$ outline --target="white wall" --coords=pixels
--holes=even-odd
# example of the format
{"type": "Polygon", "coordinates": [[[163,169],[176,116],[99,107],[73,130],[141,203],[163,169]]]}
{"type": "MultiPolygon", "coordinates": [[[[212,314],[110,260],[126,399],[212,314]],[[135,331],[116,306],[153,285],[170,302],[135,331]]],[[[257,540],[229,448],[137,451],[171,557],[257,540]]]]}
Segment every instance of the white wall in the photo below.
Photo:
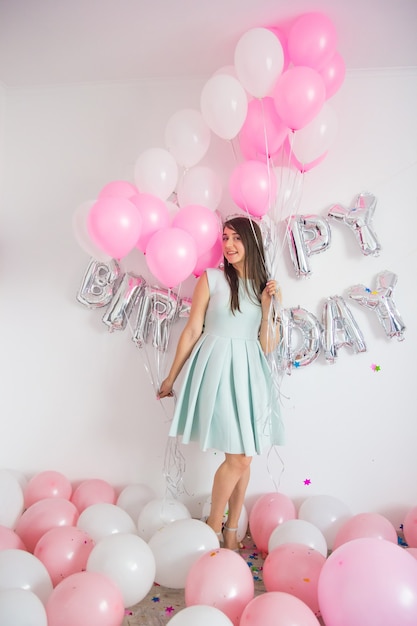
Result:
{"type": "MultiPolygon", "coordinates": [[[[103,310],[89,311],[75,300],[89,259],[75,241],[70,220],[79,203],[95,198],[101,187],[113,179],[133,180],[133,164],[142,150],[163,145],[164,129],[169,116],[182,107],[197,107],[203,80],[190,79],[130,84],[95,85],[7,91],[4,183],[0,234],[1,282],[1,411],[0,464],[28,475],[51,468],[62,472],[74,481],[98,476],[120,487],[133,482],[148,483],[160,496],[165,492],[164,459],[172,403],[157,403],[147,367],[156,363],[153,348],[135,349],[129,331],[109,334],[101,320],[103,310]]],[[[400,525],[405,512],[416,504],[415,356],[417,347],[415,278],[417,214],[416,210],[417,70],[349,73],[340,92],[331,101],[339,117],[340,132],[324,163],[305,175],[300,212],[324,215],[333,203],[350,204],[356,194],[369,190],[379,198],[373,224],[383,247],[380,257],[364,257],[348,228],[331,222],[332,244],[328,251],[312,258],[313,274],[309,280],[296,279],[286,248],[279,264],[285,306],[303,306],[320,318],[324,300],[335,294],[345,296],[349,287],[360,282],[372,288],[377,273],[387,268],[399,276],[394,298],[407,326],[405,341],[388,340],[374,313],[348,303],[366,339],[367,353],[356,355],[348,348],[341,348],[336,364],[328,365],[322,354],[316,362],[283,378],[283,412],[287,430],[287,446],[278,451],[284,466],[275,452],[254,459],[248,506],[258,494],[278,488],[298,502],[313,494],[330,494],[343,500],[353,512],[378,511],[400,525]],[[378,373],[371,369],[372,362],[382,366],[378,373]]],[[[221,457],[217,452],[201,453],[196,446],[180,447],[185,464],[183,499],[197,515],[210,490],[211,476],[221,457]]],[[[205,162],[215,168],[225,182],[236,161],[230,144],[215,137],[205,162]]],[[[150,278],[140,253],[130,260],[129,267],[150,278]]],[[[169,363],[181,325],[179,321],[172,329],[171,348],[160,370],[169,363]]],[[[191,295],[194,279],[187,279],[180,295],[191,295]]]]}

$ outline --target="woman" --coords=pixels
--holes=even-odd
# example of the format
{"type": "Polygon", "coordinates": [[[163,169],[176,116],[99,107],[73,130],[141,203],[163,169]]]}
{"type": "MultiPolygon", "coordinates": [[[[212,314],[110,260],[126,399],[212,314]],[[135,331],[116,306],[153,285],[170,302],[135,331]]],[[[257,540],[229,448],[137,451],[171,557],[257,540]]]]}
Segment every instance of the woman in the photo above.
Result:
{"type": "Polygon", "coordinates": [[[191,356],[184,382],[176,404],[170,436],[182,435],[182,442],[198,441],[202,449],[214,448],[225,452],[225,459],[216,472],[213,483],[210,515],[206,521],[224,542],[224,547],[238,550],[237,529],[249,480],[251,459],[254,454],[260,454],[265,446],[282,443],[283,427],[280,419],[277,395],[265,354],[275,349],[279,340],[279,326],[274,322],[275,314],[273,303],[278,294],[276,280],[268,280],[260,227],[252,220],[243,216],[230,218],[224,223],[223,238],[224,272],[218,269],[208,269],[200,278],[194,291],[189,318],[179,340],[176,352],[169,374],[160,386],[158,398],[172,396],[174,383],[187,360],[191,356]],[[223,515],[228,504],[228,516],[222,532],[223,515]]]}

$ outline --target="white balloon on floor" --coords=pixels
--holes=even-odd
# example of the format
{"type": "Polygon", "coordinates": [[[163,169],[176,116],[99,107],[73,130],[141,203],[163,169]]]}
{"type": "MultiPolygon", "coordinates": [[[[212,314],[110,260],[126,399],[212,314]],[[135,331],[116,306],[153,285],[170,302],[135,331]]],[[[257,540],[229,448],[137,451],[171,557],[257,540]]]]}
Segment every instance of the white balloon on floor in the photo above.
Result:
{"type": "Polygon", "coordinates": [[[38,596],[31,591],[22,589],[9,589],[5,590],[0,590],[0,624],[18,626],[47,626],[47,617],[45,608],[38,596]]]}
{"type": "Polygon", "coordinates": [[[206,552],[219,548],[219,541],[215,532],[206,524],[200,520],[190,519],[184,519],[175,521],[157,531],[148,542],[155,558],[156,568],[155,580],[158,584],[175,589],[185,588],[186,579],[191,566],[206,552]]]}
{"type": "Polygon", "coordinates": [[[191,515],[186,506],[180,502],[172,498],[165,498],[161,499],[154,499],[147,503],[143,508],[138,519],[138,533],[140,537],[147,541],[151,538],[156,531],[179,519],[190,519],[191,515]]]}
{"type": "Polygon", "coordinates": [[[87,571],[97,572],[102,574],[114,582],[123,595],[124,606],[129,607],[139,602],[147,595],[155,580],[155,559],[151,549],[146,542],[135,534],[119,533],[104,538],[94,547],[87,561],[87,571]]]}
{"type": "Polygon", "coordinates": [[[77,522],[77,526],[89,534],[92,539],[97,543],[105,537],[118,533],[129,533],[136,534],[136,527],[132,519],[128,513],[116,505],[108,503],[96,503],[86,508],[80,515],[77,522]]]}

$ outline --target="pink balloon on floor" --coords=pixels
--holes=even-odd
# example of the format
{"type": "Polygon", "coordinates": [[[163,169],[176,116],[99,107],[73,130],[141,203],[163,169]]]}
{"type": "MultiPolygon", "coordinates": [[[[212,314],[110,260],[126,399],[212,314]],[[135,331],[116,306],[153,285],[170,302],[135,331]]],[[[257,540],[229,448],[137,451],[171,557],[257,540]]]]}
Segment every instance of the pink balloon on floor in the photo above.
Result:
{"type": "Polygon", "coordinates": [[[52,528],[63,526],[74,526],[77,522],[79,515],[78,511],[74,504],[67,500],[62,498],[48,498],[34,503],[23,513],[16,526],[16,532],[20,537],[30,552],[33,552],[37,543],[42,536],[52,528]]]}
{"type": "Polygon", "coordinates": [[[25,506],[27,508],[37,501],[47,498],[56,497],[67,499],[71,499],[72,490],[72,486],[68,478],[58,471],[45,471],[37,474],[31,478],[28,482],[24,492],[25,506]]]}
{"type": "Polygon", "coordinates": [[[409,547],[416,548],[417,546],[417,506],[411,509],[406,515],[403,525],[403,530],[405,539],[409,547]]]}
{"type": "Polygon", "coordinates": [[[251,510],[249,516],[249,525],[252,537],[258,549],[264,553],[268,553],[268,544],[271,533],[277,526],[285,521],[296,518],[296,509],[294,504],[290,498],[282,493],[272,492],[263,495],[256,501],[251,510]]]}
{"type": "Polygon", "coordinates": [[[65,526],[51,529],[42,536],[37,543],[34,550],[34,554],[45,566],[48,571],[54,587],[65,578],[74,573],[85,571],[88,558],[95,544],[91,537],[84,531],[76,527],[70,526],[65,526]]]}
{"type": "Polygon", "coordinates": [[[214,606],[227,615],[234,625],[238,626],[240,618],[244,608],[253,597],[254,593],[254,584],[252,574],[246,562],[235,552],[225,549],[217,549],[208,552],[192,565],[187,576],[185,591],[185,601],[187,606],[196,605],[205,605],[214,606]]]}
{"type": "Polygon", "coordinates": [[[319,615],[318,590],[318,583],[321,571],[326,559],[320,552],[301,544],[293,543],[287,543],[274,548],[265,559],[263,570],[263,578],[266,590],[284,592],[294,595],[306,604],[312,610],[315,615],[319,615]]]}
{"type": "Polygon", "coordinates": [[[355,515],[344,523],[339,530],[335,538],[333,549],[335,549],[341,545],[351,540],[365,537],[383,539],[397,544],[398,538],[395,528],[391,522],[383,516],[377,513],[366,512],[355,515]]]}
{"type": "Polygon", "coordinates": [[[322,568],[318,588],[319,605],[324,622],[331,626],[401,626],[417,624],[417,561],[401,547],[385,540],[372,538],[363,538],[350,541],[342,545],[331,554],[322,568]]]}
{"type": "Polygon", "coordinates": [[[17,549],[26,550],[26,547],[21,539],[14,530],[8,527],[0,525],[0,550],[11,549],[17,549]]]}
{"type": "Polygon", "coordinates": [[[91,626],[96,624],[102,626],[120,626],[124,617],[123,597],[116,585],[105,576],[95,572],[74,573],[58,584],[50,596],[46,606],[48,621],[48,626],[91,626]]]}
{"type": "Polygon", "coordinates": [[[287,593],[281,592],[268,592],[254,598],[244,609],[239,626],[319,626],[319,622],[309,607],[296,597],[287,593]]]}
{"type": "Polygon", "coordinates": [[[71,500],[81,514],[84,509],[93,504],[105,502],[107,503],[114,504],[116,500],[116,492],[113,486],[105,480],[99,479],[89,479],[82,482],[74,491],[71,500]]]}

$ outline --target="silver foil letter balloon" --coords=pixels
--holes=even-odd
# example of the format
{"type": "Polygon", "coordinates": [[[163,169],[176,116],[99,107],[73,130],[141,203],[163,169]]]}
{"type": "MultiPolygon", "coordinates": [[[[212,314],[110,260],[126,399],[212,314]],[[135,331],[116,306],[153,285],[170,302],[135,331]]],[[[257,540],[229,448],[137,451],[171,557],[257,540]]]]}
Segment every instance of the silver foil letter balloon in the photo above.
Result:
{"type": "Polygon", "coordinates": [[[379,255],[381,248],[372,224],[372,219],[376,206],[377,201],[375,196],[370,193],[362,193],[356,196],[353,206],[347,209],[339,205],[335,205],[328,211],[328,216],[347,225],[353,232],[359,244],[364,255],[371,255],[375,256],[379,255]]]}
{"type": "Polygon", "coordinates": [[[117,284],[121,274],[119,264],[114,260],[104,262],[91,259],[82,281],[77,297],[78,302],[92,309],[106,306],[112,300],[115,287],[117,284]]]}
{"type": "Polygon", "coordinates": [[[321,349],[321,337],[322,329],[320,323],[314,315],[305,309],[298,307],[283,309],[281,313],[281,322],[282,338],[281,351],[282,365],[289,375],[293,366],[295,368],[309,365],[319,356],[321,349]]]}
{"type": "Polygon", "coordinates": [[[339,296],[334,296],[327,299],[324,306],[322,322],[324,327],[322,341],[325,357],[329,363],[334,363],[338,355],[339,348],[343,346],[349,346],[357,353],[366,351],[366,347],[363,335],[358,325],[344,299],[339,296]]]}
{"type": "Polygon", "coordinates": [[[404,340],[404,332],[406,328],[392,297],[392,294],[397,281],[397,276],[392,272],[386,270],[377,274],[376,281],[376,287],[373,291],[361,284],[351,287],[348,292],[349,297],[357,302],[361,305],[374,311],[386,334],[390,338],[396,336],[399,341],[404,340]]]}
{"type": "Polygon", "coordinates": [[[134,307],[138,301],[139,297],[145,286],[145,280],[141,276],[137,276],[126,272],[120,282],[116,292],[102,320],[108,327],[109,331],[118,330],[124,330],[134,307]]]}
{"type": "Polygon", "coordinates": [[[331,239],[331,233],[329,224],[326,219],[316,215],[309,215],[301,216],[293,215],[287,218],[287,239],[289,247],[291,259],[295,269],[297,277],[308,277],[311,273],[311,269],[309,261],[310,256],[324,251],[329,247],[331,239]]]}

